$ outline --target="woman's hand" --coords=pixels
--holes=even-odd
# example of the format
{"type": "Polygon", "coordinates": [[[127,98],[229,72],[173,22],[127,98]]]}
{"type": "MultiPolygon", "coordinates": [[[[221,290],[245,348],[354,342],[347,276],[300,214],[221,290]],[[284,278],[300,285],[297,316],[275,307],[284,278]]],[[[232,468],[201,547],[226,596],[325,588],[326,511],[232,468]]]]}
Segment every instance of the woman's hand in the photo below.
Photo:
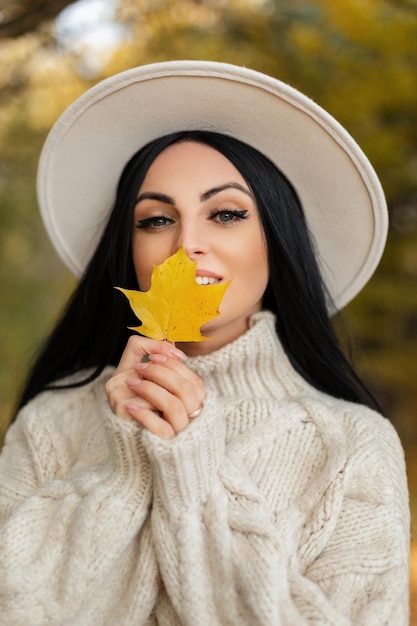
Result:
{"type": "Polygon", "coordinates": [[[110,406],[115,414],[124,418],[129,417],[135,419],[145,428],[164,439],[170,439],[188,426],[192,417],[202,406],[206,394],[202,380],[181,362],[187,356],[169,343],[132,335],[128,342],[119,364],[112,377],[106,385],[106,392],[110,406]],[[145,355],[149,360],[143,363],[145,355]]]}

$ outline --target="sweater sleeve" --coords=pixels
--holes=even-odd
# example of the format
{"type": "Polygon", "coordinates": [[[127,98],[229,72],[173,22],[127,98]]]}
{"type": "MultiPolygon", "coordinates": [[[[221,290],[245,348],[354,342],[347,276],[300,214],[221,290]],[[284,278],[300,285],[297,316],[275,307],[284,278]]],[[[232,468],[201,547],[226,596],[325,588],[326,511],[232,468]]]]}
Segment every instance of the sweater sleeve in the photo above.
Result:
{"type": "Polygon", "coordinates": [[[95,393],[89,391],[82,400],[72,405],[65,400],[67,392],[48,394],[48,402],[36,401],[24,408],[10,429],[0,459],[0,623],[15,626],[89,625],[145,623],[154,605],[158,588],[158,570],[150,533],[149,514],[152,486],[149,464],[140,442],[140,433],[136,425],[118,420],[103,403],[103,414],[94,418],[95,393]],[[126,607],[126,596],[130,585],[144,591],[133,597],[130,606],[126,607]]]}
{"type": "MultiPolygon", "coordinates": [[[[230,446],[225,446],[224,427],[216,417],[216,407],[209,401],[201,417],[173,441],[163,441],[147,432],[143,433],[144,445],[149,455],[154,477],[154,505],[152,515],[152,533],[165,587],[181,624],[185,626],[243,625],[258,626],[330,625],[335,626],[406,626],[408,622],[408,520],[407,492],[402,449],[393,428],[380,417],[365,409],[364,424],[368,418],[375,427],[352,435],[353,442],[334,445],[330,456],[334,459],[323,470],[317,493],[311,488],[291,505],[279,509],[273,504],[274,474],[264,477],[262,490],[254,474],[230,446]]],[[[259,459],[273,449],[268,440],[259,435],[258,447],[259,459]]],[[[332,436],[326,431],[327,445],[332,449],[332,436]]],[[[304,473],[311,473],[311,467],[304,467],[304,473]]],[[[294,489],[299,476],[293,476],[294,489]]],[[[299,456],[304,453],[300,441],[299,456]]]]}

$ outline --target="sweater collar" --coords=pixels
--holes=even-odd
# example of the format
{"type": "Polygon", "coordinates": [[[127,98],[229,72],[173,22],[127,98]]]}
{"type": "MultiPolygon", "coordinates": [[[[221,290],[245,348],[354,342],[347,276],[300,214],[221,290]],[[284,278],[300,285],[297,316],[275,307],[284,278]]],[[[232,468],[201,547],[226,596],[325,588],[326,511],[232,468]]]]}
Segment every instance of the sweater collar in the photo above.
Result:
{"type": "Polygon", "coordinates": [[[296,394],[303,388],[309,387],[308,383],[294,370],[279,340],[275,330],[275,317],[270,311],[261,311],[251,317],[248,330],[234,341],[218,350],[207,355],[188,358],[186,364],[202,378],[207,388],[214,390],[221,396],[229,398],[238,396],[242,398],[264,396],[278,398],[296,394]]]}

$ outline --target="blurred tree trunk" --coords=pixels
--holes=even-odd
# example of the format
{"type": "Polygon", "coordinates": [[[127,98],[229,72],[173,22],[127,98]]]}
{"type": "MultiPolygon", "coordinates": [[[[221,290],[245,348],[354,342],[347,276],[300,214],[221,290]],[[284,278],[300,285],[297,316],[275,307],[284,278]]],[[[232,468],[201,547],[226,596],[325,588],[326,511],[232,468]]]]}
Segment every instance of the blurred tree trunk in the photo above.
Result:
{"type": "Polygon", "coordinates": [[[74,0],[0,0],[0,38],[15,38],[27,33],[35,31],[45,22],[54,19],[67,5],[72,4],[74,0]]]}

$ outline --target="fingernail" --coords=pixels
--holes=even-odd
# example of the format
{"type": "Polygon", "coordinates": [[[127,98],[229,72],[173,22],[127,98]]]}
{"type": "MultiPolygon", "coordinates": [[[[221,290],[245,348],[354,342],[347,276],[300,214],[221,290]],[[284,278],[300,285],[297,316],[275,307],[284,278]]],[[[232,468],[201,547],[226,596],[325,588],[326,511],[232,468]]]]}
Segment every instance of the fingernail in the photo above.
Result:
{"type": "Polygon", "coordinates": [[[182,360],[186,360],[187,359],[187,355],[182,351],[177,348],[172,348],[170,351],[172,355],[182,360]]]}
{"type": "Polygon", "coordinates": [[[136,364],[134,367],[135,370],[140,371],[141,371],[147,368],[149,364],[149,362],[143,362],[136,364]]]}
{"type": "Polygon", "coordinates": [[[139,409],[138,405],[131,403],[127,403],[126,405],[125,403],[125,408],[130,414],[134,413],[139,409]]]}
{"type": "Polygon", "coordinates": [[[149,359],[153,362],[156,363],[164,363],[167,359],[167,357],[163,355],[159,354],[151,354],[153,355],[149,355],[149,359]]]}
{"type": "Polygon", "coordinates": [[[135,387],[139,385],[142,382],[141,379],[137,378],[130,378],[125,381],[128,387],[135,387]]]}

